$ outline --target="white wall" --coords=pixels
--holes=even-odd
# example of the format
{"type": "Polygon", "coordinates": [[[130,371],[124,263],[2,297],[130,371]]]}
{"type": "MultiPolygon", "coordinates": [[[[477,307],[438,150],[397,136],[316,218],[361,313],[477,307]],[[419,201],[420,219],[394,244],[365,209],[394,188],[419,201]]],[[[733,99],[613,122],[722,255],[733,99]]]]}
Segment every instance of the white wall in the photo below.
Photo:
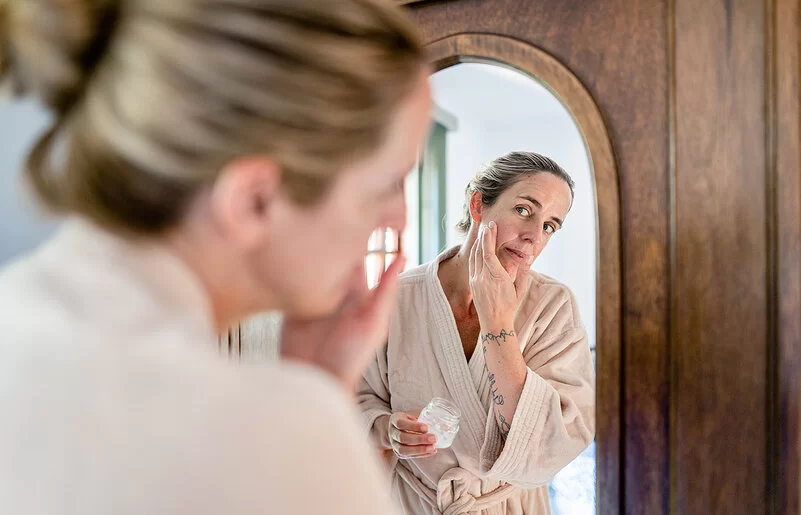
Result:
{"type": "Polygon", "coordinates": [[[534,265],[535,269],[566,284],[576,295],[580,311],[593,345],[595,341],[596,221],[594,194],[590,163],[581,134],[570,114],[557,98],[539,83],[518,72],[495,65],[468,63],[447,68],[435,74],[431,80],[436,103],[458,118],[458,129],[448,134],[447,175],[447,238],[449,246],[462,241],[454,226],[462,216],[465,187],[482,164],[513,150],[534,151],[555,159],[576,181],[576,198],[563,230],[555,235],[534,265]]]}
{"type": "Polygon", "coordinates": [[[33,197],[23,184],[21,171],[27,154],[37,137],[49,124],[49,115],[33,101],[16,101],[0,104],[0,266],[23,253],[32,249],[49,236],[55,230],[56,222],[45,218],[39,212],[33,197]]]}

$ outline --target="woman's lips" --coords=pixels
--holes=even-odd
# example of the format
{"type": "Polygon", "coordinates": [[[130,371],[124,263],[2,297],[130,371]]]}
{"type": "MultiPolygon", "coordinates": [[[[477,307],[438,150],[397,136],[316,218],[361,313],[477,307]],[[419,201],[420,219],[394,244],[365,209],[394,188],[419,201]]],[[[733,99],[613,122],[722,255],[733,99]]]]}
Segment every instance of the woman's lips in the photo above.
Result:
{"type": "Polygon", "coordinates": [[[522,264],[528,262],[529,256],[519,251],[510,248],[506,248],[507,253],[511,256],[513,260],[517,262],[518,264],[522,264]]]}

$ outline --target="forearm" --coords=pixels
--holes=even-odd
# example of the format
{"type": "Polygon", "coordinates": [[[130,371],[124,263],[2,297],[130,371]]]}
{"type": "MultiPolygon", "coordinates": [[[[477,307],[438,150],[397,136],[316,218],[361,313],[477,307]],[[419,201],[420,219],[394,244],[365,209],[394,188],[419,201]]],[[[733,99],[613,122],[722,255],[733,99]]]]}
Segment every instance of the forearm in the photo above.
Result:
{"type": "Polygon", "coordinates": [[[481,326],[481,343],[487,369],[492,398],[492,405],[496,420],[503,436],[508,435],[518,403],[522,393],[528,370],[521,353],[517,336],[511,323],[486,323],[481,326]]]}

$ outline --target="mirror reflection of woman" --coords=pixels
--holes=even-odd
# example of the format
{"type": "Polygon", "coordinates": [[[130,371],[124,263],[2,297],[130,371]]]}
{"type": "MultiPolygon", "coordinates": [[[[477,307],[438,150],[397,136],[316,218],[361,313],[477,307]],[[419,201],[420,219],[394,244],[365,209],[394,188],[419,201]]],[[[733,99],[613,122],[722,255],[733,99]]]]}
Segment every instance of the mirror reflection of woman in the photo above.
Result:
{"type": "Polygon", "coordinates": [[[478,173],[467,189],[465,215],[458,227],[467,234],[461,246],[448,249],[433,261],[402,274],[388,341],[365,374],[358,391],[364,421],[374,443],[391,457],[393,491],[407,515],[440,514],[549,514],[547,482],[589,445],[594,436],[594,370],[587,338],[573,294],[561,283],[530,269],[551,238],[561,231],[573,202],[573,181],[559,165],[542,155],[516,151],[498,158],[478,173]],[[436,449],[436,436],[415,417],[434,395],[452,400],[462,412],[461,427],[451,448],[436,449]]]}

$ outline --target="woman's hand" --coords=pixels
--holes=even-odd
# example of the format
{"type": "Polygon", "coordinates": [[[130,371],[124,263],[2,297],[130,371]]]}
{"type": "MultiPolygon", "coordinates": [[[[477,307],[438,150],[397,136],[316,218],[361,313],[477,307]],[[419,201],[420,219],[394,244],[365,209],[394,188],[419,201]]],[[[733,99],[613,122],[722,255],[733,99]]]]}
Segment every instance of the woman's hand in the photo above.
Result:
{"type": "Polygon", "coordinates": [[[530,263],[525,266],[519,266],[514,281],[500,263],[495,251],[498,225],[491,221],[487,226],[480,225],[478,236],[471,249],[469,264],[470,285],[473,296],[473,300],[482,329],[514,328],[514,321],[517,310],[531,283],[531,277],[529,273],[530,263]]]}
{"type": "Polygon", "coordinates": [[[386,342],[388,331],[390,314],[394,304],[399,274],[403,269],[406,259],[400,255],[383,274],[379,285],[372,291],[367,287],[366,276],[363,267],[354,273],[350,291],[339,308],[331,315],[317,319],[303,319],[286,317],[283,323],[281,341],[281,358],[312,364],[330,373],[341,382],[348,391],[354,391],[363,372],[377,349],[386,342]]]}
{"type": "Polygon", "coordinates": [[[428,426],[418,421],[419,411],[414,414],[403,412],[395,412],[388,420],[387,435],[391,449],[402,459],[431,457],[436,454],[436,436],[428,431],[428,426]]]}

